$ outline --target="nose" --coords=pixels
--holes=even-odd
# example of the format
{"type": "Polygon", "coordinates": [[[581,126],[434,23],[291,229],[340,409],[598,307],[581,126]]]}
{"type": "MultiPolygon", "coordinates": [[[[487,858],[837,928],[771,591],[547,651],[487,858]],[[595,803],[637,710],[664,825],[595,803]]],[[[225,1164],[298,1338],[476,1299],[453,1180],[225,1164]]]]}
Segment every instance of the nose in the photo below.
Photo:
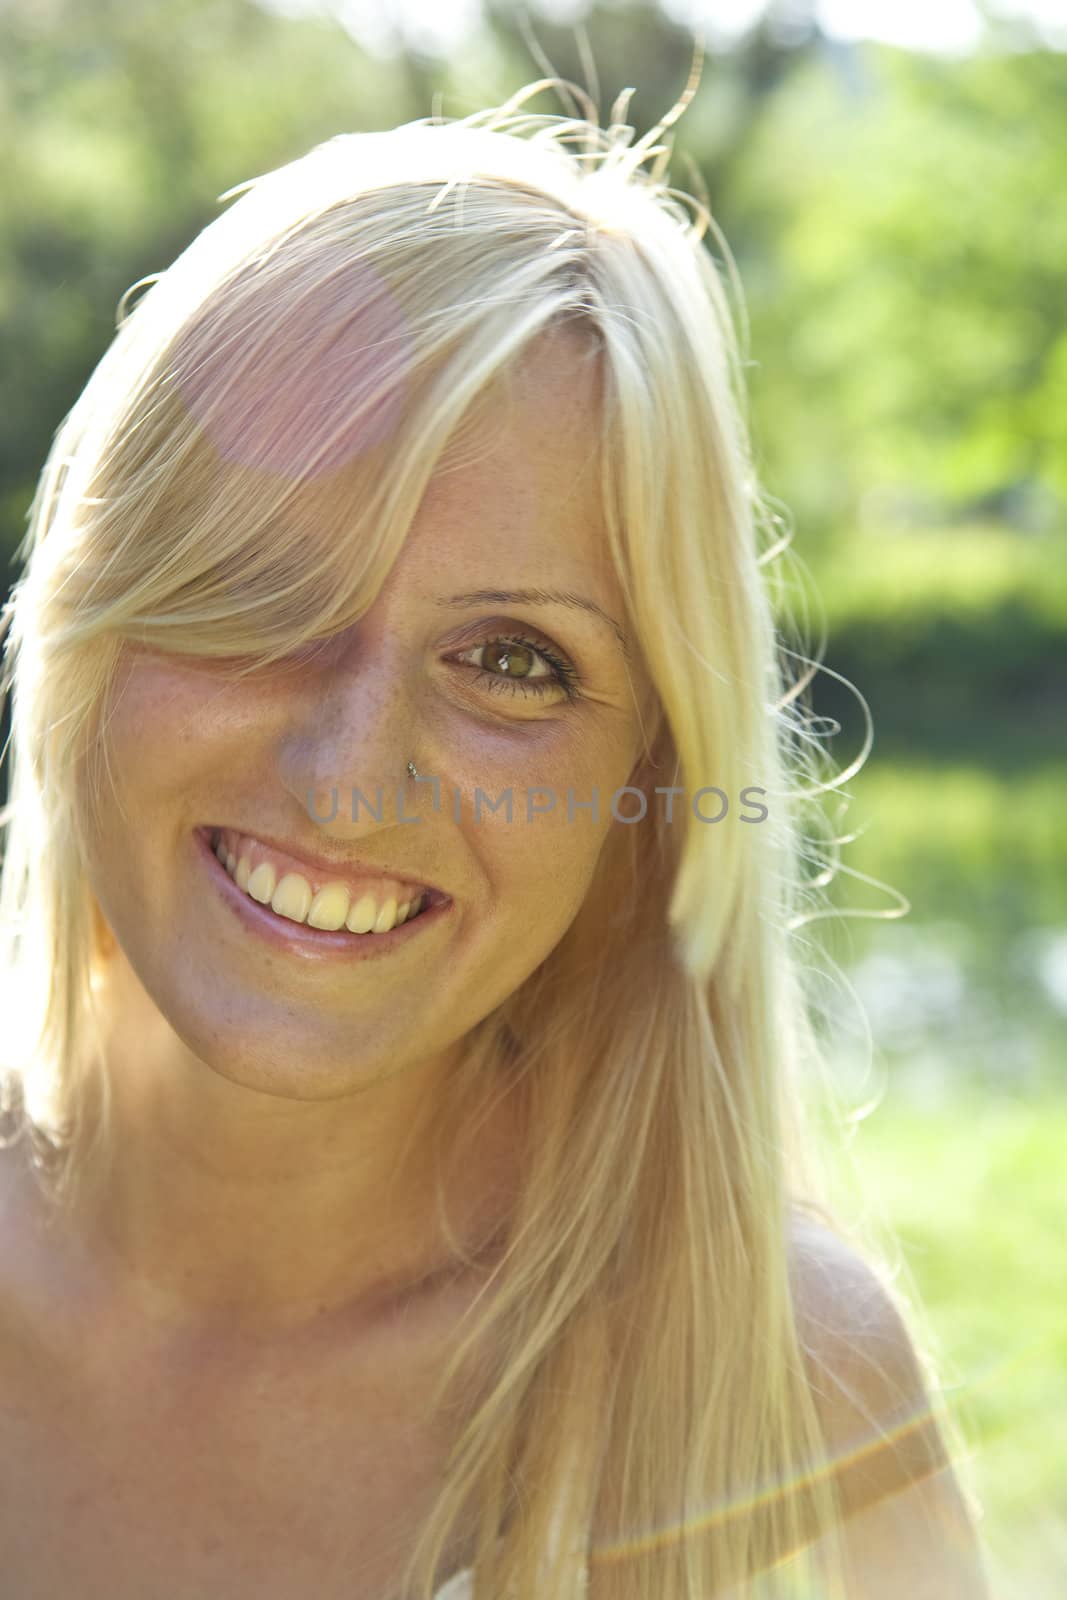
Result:
{"type": "Polygon", "coordinates": [[[411,825],[422,815],[417,803],[423,786],[414,783],[407,764],[415,749],[416,712],[394,649],[384,649],[371,659],[365,647],[358,665],[349,651],[312,679],[295,704],[280,742],[278,770],[283,785],[308,818],[326,834],[350,840],[392,826],[411,825]]]}

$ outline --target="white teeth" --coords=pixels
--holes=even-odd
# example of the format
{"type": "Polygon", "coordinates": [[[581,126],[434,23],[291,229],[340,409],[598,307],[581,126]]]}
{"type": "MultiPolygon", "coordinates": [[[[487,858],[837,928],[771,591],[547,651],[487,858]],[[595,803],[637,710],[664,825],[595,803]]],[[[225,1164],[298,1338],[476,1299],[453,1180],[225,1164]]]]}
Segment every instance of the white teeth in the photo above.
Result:
{"type": "Polygon", "coordinates": [[[278,884],[271,901],[272,908],[276,913],[301,924],[306,920],[313,898],[310,886],[304,877],[295,873],[287,873],[278,884]]]}
{"type": "Polygon", "coordinates": [[[344,925],[349,906],[350,894],[343,884],[331,884],[321,888],[314,897],[307,915],[308,924],[319,929],[330,930],[338,930],[344,925]]]}
{"type": "Polygon", "coordinates": [[[353,903],[345,920],[345,925],[349,931],[356,933],[369,933],[374,925],[378,909],[374,896],[365,893],[360,899],[353,903]]]}
{"type": "Polygon", "coordinates": [[[259,902],[265,904],[271,901],[276,885],[276,872],[273,866],[268,862],[261,862],[250,875],[246,892],[259,902]]]}
{"type": "Polygon", "coordinates": [[[382,907],[373,928],[374,933],[381,933],[391,931],[396,924],[397,902],[395,897],[390,896],[382,907]]]}
{"type": "Polygon", "coordinates": [[[280,878],[271,861],[261,861],[253,871],[247,849],[239,856],[227,847],[220,833],[213,852],[240,888],[259,903],[270,907],[277,915],[297,923],[328,931],[344,928],[355,934],[383,934],[413,918],[426,906],[426,892],[416,892],[401,902],[395,892],[383,891],[387,897],[381,901],[371,891],[363,892],[354,899],[344,883],[328,883],[315,892],[303,874],[285,871],[280,878]]]}

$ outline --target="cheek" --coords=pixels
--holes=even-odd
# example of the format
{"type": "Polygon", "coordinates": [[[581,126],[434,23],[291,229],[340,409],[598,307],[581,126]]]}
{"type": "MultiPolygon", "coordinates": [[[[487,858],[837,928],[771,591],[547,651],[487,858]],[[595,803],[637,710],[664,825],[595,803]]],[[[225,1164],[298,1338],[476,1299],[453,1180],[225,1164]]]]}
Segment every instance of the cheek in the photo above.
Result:
{"type": "Polygon", "coordinates": [[[497,907],[505,916],[522,918],[532,934],[534,926],[559,936],[567,927],[584,900],[611,825],[610,792],[601,785],[596,819],[587,803],[592,797],[592,785],[582,786],[572,780],[569,805],[567,784],[523,788],[515,786],[510,822],[504,810],[473,825],[473,848],[489,866],[497,907]]]}
{"type": "Polygon", "coordinates": [[[578,812],[572,825],[567,822],[566,808],[525,821],[525,799],[517,794],[512,824],[502,815],[478,824],[468,835],[469,845],[485,872],[489,891],[487,915],[474,918],[471,972],[476,974],[476,990],[483,999],[495,1006],[515,992],[564,940],[583,907],[607,833],[605,826],[592,823],[588,813],[578,812]]]}
{"type": "Polygon", "coordinates": [[[232,720],[233,691],[205,679],[204,673],[148,659],[136,663],[114,701],[106,726],[109,763],[116,785],[132,809],[155,805],[164,794],[172,803],[185,781],[227,747],[227,726],[232,720]]]}
{"type": "Polygon", "coordinates": [[[106,902],[124,881],[139,893],[141,880],[148,877],[148,854],[160,828],[174,811],[185,785],[212,746],[211,721],[201,715],[205,697],[203,680],[194,681],[193,674],[137,662],[117,688],[101,724],[102,736],[93,750],[81,760],[78,778],[78,825],[83,849],[99,899],[106,902]]]}

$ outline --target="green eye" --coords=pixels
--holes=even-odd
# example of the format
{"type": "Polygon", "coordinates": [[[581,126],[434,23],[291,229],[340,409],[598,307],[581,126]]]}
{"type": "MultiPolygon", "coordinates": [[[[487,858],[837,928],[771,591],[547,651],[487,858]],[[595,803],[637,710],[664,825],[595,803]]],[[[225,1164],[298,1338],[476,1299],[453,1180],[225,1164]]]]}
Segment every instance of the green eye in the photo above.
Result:
{"type": "Polygon", "coordinates": [[[578,698],[580,680],[575,668],[542,643],[519,636],[495,636],[460,653],[466,655],[484,651],[492,666],[504,666],[504,672],[491,671],[483,662],[470,663],[478,669],[479,679],[488,692],[540,697],[550,692],[561,691],[570,702],[578,698]],[[533,676],[521,671],[516,675],[506,670],[513,662],[521,667],[530,656],[550,669],[544,675],[533,676]]]}

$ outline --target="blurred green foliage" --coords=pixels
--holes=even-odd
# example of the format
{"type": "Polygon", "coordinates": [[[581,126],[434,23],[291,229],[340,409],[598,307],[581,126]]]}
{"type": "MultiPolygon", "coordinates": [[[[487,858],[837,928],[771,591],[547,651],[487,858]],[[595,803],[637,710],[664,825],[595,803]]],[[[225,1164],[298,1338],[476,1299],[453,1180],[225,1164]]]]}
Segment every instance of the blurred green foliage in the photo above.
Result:
{"type": "Polygon", "coordinates": [[[772,101],[737,163],[731,195],[759,243],[759,265],[746,278],[759,310],[762,416],[768,451],[792,482],[796,473],[827,521],[845,521],[872,490],[897,487],[948,512],[979,497],[1029,480],[1067,499],[1067,463],[1061,422],[1067,407],[1067,321],[1064,317],[1067,212],[1052,199],[1062,188],[1067,132],[1067,57],[1050,53],[982,55],[948,63],[885,48],[865,47],[836,72],[827,58],[809,58],[772,101]]]}
{"type": "MultiPolygon", "coordinates": [[[[1006,524],[977,523],[925,530],[869,530],[833,540],[819,559],[816,595],[828,632],[825,663],[861,691],[869,704],[877,739],[876,759],[925,760],[934,765],[974,758],[1007,774],[1067,754],[1064,736],[1067,669],[1067,554],[1061,534],[1022,533],[1006,524]]],[[[851,726],[857,722],[855,697],[845,685],[825,677],[816,690],[820,709],[851,726]]]]}

